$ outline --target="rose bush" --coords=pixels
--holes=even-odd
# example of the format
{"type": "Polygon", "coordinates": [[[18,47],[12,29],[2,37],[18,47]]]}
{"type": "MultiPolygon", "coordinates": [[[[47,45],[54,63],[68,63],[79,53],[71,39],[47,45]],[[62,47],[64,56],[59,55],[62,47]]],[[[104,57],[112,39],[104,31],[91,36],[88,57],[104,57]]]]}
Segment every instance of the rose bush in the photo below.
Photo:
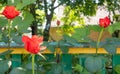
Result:
{"type": "MultiPolygon", "coordinates": [[[[5,6],[4,11],[3,9],[2,15],[3,15],[6,17],[5,19],[4,17],[0,18],[0,24],[4,24],[5,25],[0,25],[1,31],[2,29],[1,33],[3,37],[1,38],[9,37],[9,40],[11,40],[7,42],[9,42],[13,41],[20,42],[21,36],[19,40],[18,34],[19,35],[22,35],[24,31],[24,33],[29,32],[27,31],[26,31],[33,21],[33,19],[35,20],[28,11],[31,10],[28,7],[32,7],[32,5],[28,6],[27,5],[33,3],[34,5],[35,1],[33,0],[32,1],[22,0],[21,2],[18,0],[15,1],[19,2],[21,3],[17,5],[17,3],[16,2],[16,6],[5,6]],[[19,16],[20,12],[15,8],[22,9],[26,4],[27,7],[23,9],[22,12],[21,16],[19,16]],[[6,25],[6,19],[7,17],[7,20],[9,20],[7,23],[9,22],[10,23],[8,27],[8,25],[6,25]],[[27,9],[27,11],[24,11],[24,9],[27,9]],[[3,32],[5,32],[5,36],[4,36],[3,32]],[[9,33],[9,35],[7,34],[6,33],[9,33]],[[9,27],[9,31],[8,29],[9,27]],[[4,23],[1,23],[2,22],[4,23]]],[[[85,27],[75,29],[75,33],[74,31],[71,36],[65,35],[63,35],[63,39],[59,40],[61,41],[47,43],[48,49],[56,54],[56,50],[55,48],[60,48],[63,53],[67,53],[68,51],[68,47],[84,47],[84,45],[86,45],[81,43],[84,42],[84,41],[90,43],[90,42],[94,44],[95,43],[96,48],[96,53],[98,53],[97,50],[100,46],[101,48],[103,43],[104,44],[104,48],[110,47],[114,47],[111,45],[105,45],[110,43],[104,43],[100,42],[101,37],[104,30],[108,30],[112,33],[115,29],[113,25],[111,28],[110,23],[110,19],[107,17],[103,18],[100,18],[99,23],[100,27],[98,26],[94,26],[94,29],[92,26],[92,31],[93,29],[96,30],[98,32],[99,29],[101,31],[98,40],[98,42],[94,42],[95,41],[90,40],[88,36],[89,35],[91,30],[90,26],[83,26],[85,27]],[[110,30],[114,28],[114,30],[112,31],[110,30]],[[97,43],[97,46],[96,44],[97,43]]],[[[35,69],[34,68],[34,58],[36,54],[40,54],[39,53],[42,49],[41,45],[42,41],[42,37],[39,38],[38,36],[32,36],[31,38],[23,35],[22,40],[25,46],[25,48],[32,56],[32,68],[33,72],[32,73],[34,74],[34,70],[37,70],[35,69]]],[[[44,71],[46,70],[46,73],[63,73],[61,71],[69,66],[68,62],[69,63],[70,61],[68,57],[67,59],[68,63],[61,62],[61,52],[59,51],[58,50],[57,54],[59,54],[55,60],[54,63],[57,59],[57,63],[58,64],[53,64],[53,60],[52,63],[52,67],[55,67],[52,69],[48,72],[45,67],[44,69],[42,68],[45,64],[46,67],[46,61],[44,65],[43,65],[42,66],[40,62],[38,63],[37,61],[38,69],[38,70],[42,70],[44,71]],[[61,69],[62,67],[63,69],[61,69]],[[63,64],[60,64],[61,63],[63,64]]],[[[92,56],[93,57],[89,57],[86,62],[87,65],[86,66],[87,71],[89,71],[93,73],[95,73],[103,67],[101,62],[102,62],[100,57],[92,56]],[[94,69],[95,68],[97,69],[94,69]]],[[[16,71],[24,72],[21,74],[27,74],[25,73],[29,71],[23,67],[21,68],[15,68],[11,73],[19,74],[16,71]]],[[[59,20],[56,22],[57,26],[60,26],[60,22],[59,20]]],[[[113,52],[113,50],[109,50],[107,51],[113,52]]],[[[69,27],[69,25],[68,24],[65,28],[69,27]]],[[[29,69],[31,68],[31,64],[30,63],[29,69]]],[[[74,20],[73,18],[71,22],[74,22],[74,20]]],[[[27,58],[27,62],[28,64],[28,60],[27,58]]],[[[68,73],[72,72],[67,69],[70,72],[68,73]]],[[[81,67],[79,66],[78,66],[79,68],[81,67]]],[[[82,19],[77,19],[80,20],[82,19]]],[[[8,39],[3,39],[6,40],[8,39]]],[[[22,61],[24,60],[23,58],[22,61]]],[[[12,1],[14,0],[10,0],[12,1]]],[[[68,19],[67,17],[66,19],[68,19]]],[[[117,26],[119,26],[118,24],[117,26]]],[[[49,63],[48,61],[47,63],[49,63]]],[[[71,68],[73,68],[72,66],[71,68]]],[[[35,22],[36,24],[36,21],[35,22]]],[[[66,58],[65,59],[66,61],[66,58]]],[[[82,69],[81,70],[82,72],[82,69]]],[[[43,64],[43,62],[42,63],[43,64]]]]}
{"type": "MultiPolygon", "coordinates": [[[[2,45],[2,47],[6,47],[7,49],[7,50],[1,53],[0,54],[0,74],[15,74],[13,73],[17,74],[21,74],[21,72],[18,72],[16,73],[15,69],[16,70],[18,71],[19,70],[18,68],[14,69],[13,68],[13,63],[15,66],[14,62],[16,61],[12,61],[15,59],[10,59],[13,57],[11,57],[12,47],[14,47],[14,44],[19,47],[23,46],[23,44],[21,40],[23,32],[24,33],[28,33],[29,31],[28,32],[28,27],[30,26],[33,21],[33,15],[28,11],[26,11],[22,10],[22,8],[34,2],[35,1],[28,3],[23,2],[25,3],[23,4],[22,2],[21,5],[20,9],[17,5],[12,4],[7,4],[6,7],[4,4],[1,8],[0,13],[0,42],[3,42],[5,45],[6,46],[2,45]],[[6,58],[1,58],[1,56],[5,57],[6,58]],[[4,68],[1,67],[4,66],[4,68]],[[21,13],[22,11],[22,15],[21,13]]],[[[22,74],[23,74],[27,71],[23,71],[22,69],[22,74]]],[[[11,1],[7,2],[9,3],[11,1]]]]}
{"type": "MultiPolygon", "coordinates": [[[[58,48],[59,47],[63,53],[67,53],[70,46],[71,47],[83,47],[83,48],[87,46],[88,49],[89,47],[94,49],[94,47],[96,52],[91,54],[85,54],[77,56],[79,60],[79,62],[81,63],[77,64],[77,68],[79,66],[78,70],[79,69],[80,69],[79,73],[83,74],[86,71],[88,74],[91,73],[93,74],[102,73],[103,69],[105,69],[106,63],[106,61],[107,63],[109,58],[105,56],[108,55],[106,56],[111,56],[111,55],[116,53],[116,49],[120,43],[118,38],[106,38],[103,40],[100,39],[104,37],[103,35],[105,35],[102,33],[107,32],[110,34],[112,34],[115,30],[120,29],[120,28],[116,27],[119,26],[119,23],[111,24],[111,21],[109,17],[107,15],[106,17],[100,18],[99,17],[98,24],[96,25],[88,25],[81,27],[79,27],[75,28],[71,35],[68,35],[64,34],[61,40],[58,41],[48,42],[47,47],[51,52],[55,52],[56,54],[56,48],[58,48]],[[105,55],[102,55],[98,52],[99,48],[103,48],[109,53],[105,55]],[[98,35],[92,36],[96,37],[97,40],[92,40],[94,39],[90,38],[91,31],[92,33],[93,31],[97,32],[98,35]],[[82,64],[82,68],[81,66],[82,64]]],[[[84,51],[84,49],[82,50],[84,51]]],[[[76,51],[75,49],[74,51],[76,51]]],[[[86,52],[82,52],[84,53],[86,52]]],[[[86,53],[88,53],[87,51],[86,53]]],[[[105,73],[104,71],[103,73],[105,73]]],[[[60,51],[59,52],[60,54],[60,51]]]]}
{"type": "Polygon", "coordinates": [[[90,72],[95,73],[99,73],[100,70],[104,68],[104,65],[102,61],[104,59],[100,58],[99,54],[98,56],[98,51],[101,39],[103,33],[105,28],[109,27],[110,25],[110,20],[107,16],[104,18],[100,18],[99,21],[99,26],[101,27],[101,31],[100,31],[96,45],[96,52],[95,56],[88,56],[85,61],[85,68],[90,72]],[[94,68],[96,69],[93,69],[94,68]]]}
{"type": "Polygon", "coordinates": [[[28,36],[24,36],[22,37],[22,41],[24,44],[25,48],[29,53],[30,51],[30,53],[32,56],[32,74],[36,73],[34,72],[34,68],[35,62],[34,63],[35,54],[40,54],[44,59],[45,57],[39,52],[44,49],[46,48],[41,46],[40,46],[43,42],[43,37],[38,37],[37,35],[33,35],[30,39],[28,36]]]}

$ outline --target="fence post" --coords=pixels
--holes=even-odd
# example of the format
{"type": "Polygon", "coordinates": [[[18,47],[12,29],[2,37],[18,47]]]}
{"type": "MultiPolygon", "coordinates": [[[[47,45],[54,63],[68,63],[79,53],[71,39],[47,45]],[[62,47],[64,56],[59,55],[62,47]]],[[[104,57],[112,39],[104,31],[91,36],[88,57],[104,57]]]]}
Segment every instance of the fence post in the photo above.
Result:
{"type": "Polygon", "coordinates": [[[21,59],[22,57],[21,56],[23,55],[19,54],[15,54],[13,55],[12,56],[12,68],[18,67],[21,66],[22,62],[21,59]]]}
{"type": "Polygon", "coordinates": [[[72,55],[70,54],[62,54],[62,59],[63,65],[63,69],[65,73],[66,74],[72,74],[72,55]]]}

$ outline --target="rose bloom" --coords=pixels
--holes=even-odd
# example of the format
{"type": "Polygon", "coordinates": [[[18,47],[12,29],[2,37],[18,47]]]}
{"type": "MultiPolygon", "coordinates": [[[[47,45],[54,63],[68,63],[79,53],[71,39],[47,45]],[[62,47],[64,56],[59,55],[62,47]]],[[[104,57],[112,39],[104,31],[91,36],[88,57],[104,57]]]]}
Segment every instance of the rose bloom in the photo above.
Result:
{"type": "Polygon", "coordinates": [[[17,10],[16,9],[14,6],[6,6],[3,11],[2,14],[8,19],[13,19],[21,13],[17,10]]]}
{"type": "Polygon", "coordinates": [[[30,39],[28,36],[23,36],[22,39],[23,44],[24,42],[25,48],[28,52],[29,52],[33,54],[37,54],[38,53],[42,50],[43,50],[44,47],[43,46],[39,46],[43,43],[43,37],[38,37],[37,35],[33,35],[30,39]]]}
{"type": "Polygon", "coordinates": [[[58,27],[60,25],[60,21],[58,19],[56,23],[58,27]]]}
{"type": "Polygon", "coordinates": [[[110,19],[107,17],[103,18],[100,18],[99,20],[99,24],[100,26],[105,28],[109,26],[110,24],[110,19]]]}

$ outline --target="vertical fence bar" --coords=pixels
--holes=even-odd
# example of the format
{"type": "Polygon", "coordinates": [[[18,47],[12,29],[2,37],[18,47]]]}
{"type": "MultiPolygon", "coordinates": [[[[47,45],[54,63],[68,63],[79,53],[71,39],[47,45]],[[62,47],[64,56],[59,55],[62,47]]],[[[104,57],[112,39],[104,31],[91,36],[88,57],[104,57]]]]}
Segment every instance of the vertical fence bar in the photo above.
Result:
{"type": "Polygon", "coordinates": [[[72,74],[72,55],[70,54],[62,54],[62,59],[63,65],[63,69],[65,73],[66,74],[72,74]]]}
{"type": "Polygon", "coordinates": [[[21,56],[23,55],[19,54],[15,54],[13,55],[12,56],[12,68],[18,67],[21,66],[22,61],[21,60],[22,57],[21,56]]]}
{"type": "Polygon", "coordinates": [[[114,69],[114,67],[120,64],[120,55],[118,54],[114,55],[113,54],[112,62],[113,70],[113,74],[117,74],[114,69]]]}

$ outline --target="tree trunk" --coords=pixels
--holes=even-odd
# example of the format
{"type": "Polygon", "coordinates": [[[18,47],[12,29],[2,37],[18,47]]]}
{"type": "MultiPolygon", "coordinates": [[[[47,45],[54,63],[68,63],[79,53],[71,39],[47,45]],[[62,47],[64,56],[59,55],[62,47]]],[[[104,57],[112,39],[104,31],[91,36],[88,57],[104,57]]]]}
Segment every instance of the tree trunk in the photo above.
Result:
{"type": "Polygon", "coordinates": [[[44,39],[44,41],[48,41],[49,39],[49,35],[50,37],[49,33],[51,25],[51,22],[53,17],[54,11],[57,7],[61,5],[62,4],[58,4],[58,6],[54,7],[55,1],[57,0],[52,0],[52,2],[49,8],[48,4],[49,5],[47,1],[48,0],[44,0],[44,8],[46,20],[47,20],[45,28],[43,33],[44,39]],[[50,11],[50,15],[49,13],[50,11]]]}
{"type": "MultiPolygon", "coordinates": [[[[33,21],[31,25],[32,33],[32,35],[37,35],[37,22],[35,21],[33,21]]],[[[35,6],[35,4],[31,4],[30,7],[30,11],[34,18],[35,19],[36,19],[35,6]]]]}
{"type": "Polygon", "coordinates": [[[49,39],[49,35],[50,37],[49,33],[51,24],[51,18],[47,18],[47,20],[45,28],[43,33],[44,39],[44,41],[48,41],[49,39]]]}
{"type": "Polygon", "coordinates": [[[34,21],[31,26],[32,31],[32,35],[37,35],[37,23],[34,21]]]}

